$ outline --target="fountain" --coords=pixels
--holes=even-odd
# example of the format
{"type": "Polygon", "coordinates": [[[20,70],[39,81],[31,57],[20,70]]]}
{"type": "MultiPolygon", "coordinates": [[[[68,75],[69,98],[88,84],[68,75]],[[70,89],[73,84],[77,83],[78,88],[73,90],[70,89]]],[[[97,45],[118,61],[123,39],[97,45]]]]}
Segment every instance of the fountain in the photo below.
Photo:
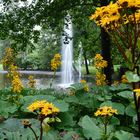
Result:
{"type": "Polygon", "coordinates": [[[81,81],[82,75],[81,71],[82,69],[82,57],[83,51],[82,46],[80,41],[79,48],[80,52],[79,50],[78,64],[79,68],[78,67],[79,77],[79,83],[81,81]]]}
{"type": "Polygon", "coordinates": [[[62,36],[62,66],[61,81],[61,85],[64,87],[69,87],[72,83],[73,85],[74,80],[73,79],[73,65],[72,67],[73,59],[73,36],[72,23],[70,15],[69,14],[65,17],[64,22],[64,32],[62,36]]]}

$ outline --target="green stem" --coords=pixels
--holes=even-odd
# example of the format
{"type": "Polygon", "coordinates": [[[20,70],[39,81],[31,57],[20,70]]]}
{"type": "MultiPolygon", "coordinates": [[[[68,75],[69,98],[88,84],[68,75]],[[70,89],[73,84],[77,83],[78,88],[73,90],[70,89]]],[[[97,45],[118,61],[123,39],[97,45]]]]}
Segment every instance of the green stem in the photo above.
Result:
{"type": "MultiPolygon", "coordinates": [[[[139,106],[137,100],[136,93],[134,91],[133,95],[136,109],[137,116],[138,126],[138,134],[140,138],[140,117],[139,106]]],[[[135,89],[135,83],[133,83],[133,89],[135,89]]]]}
{"type": "Polygon", "coordinates": [[[28,126],[31,130],[33,133],[35,137],[35,140],[38,140],[38,136],[36,134],[34,130],[31,126],[28,126]]]}
{"type": "Polygon", "coordinates": [[[108,139],[107,132],[108,119],[107,115],[104,119],[104,124],[103,122],[104,126],[104,138],[102,139],[107,140],[108,139]]]}
{"type": "Polygon", "coordinates": [[[42,124],[43,120],[41,120],[40,123],[40,140],[42,140],[43,135],[43,131],[42,124]]]}
{"type": "Polygon", "coordinates": [[[104,124],[105,128],[104,133],[105,133],[105,137],[107,133],[107,124],[104,124]]]}

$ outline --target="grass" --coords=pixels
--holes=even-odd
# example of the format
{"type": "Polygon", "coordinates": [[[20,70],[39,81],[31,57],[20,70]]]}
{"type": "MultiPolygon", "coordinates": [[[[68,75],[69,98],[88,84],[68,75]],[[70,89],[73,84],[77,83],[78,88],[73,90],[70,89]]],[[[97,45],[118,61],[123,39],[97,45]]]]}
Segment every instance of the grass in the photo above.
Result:
{"type": "Polygon", "coordinates": [[[3,70],[3,66],[4,65],[0,64],[0,70],[3,70]]]}
{"type": "MultiPolygon", "coordinates": [[[[96,71],[96,68],[93,66],[88,66],[90,74],[91,75],[95,75],[96,71]]],[[[118,72],[120,67],[120,65],[114,65],[114,72],[118,72]]],[[[85,75],[86,75],[86,69],[84,65],[82,67],[82,74],[85,75]]]]}
{"type": "MultiPolygon", "coordinates": [[[[95,75],[96,69],[96,68],[92,66],[88,66],[90,74],[91,75],[95,75]]],[[[82,74],[85,75],[86,75],[86,70],[85,66],[82,66],[82,74]]]]}

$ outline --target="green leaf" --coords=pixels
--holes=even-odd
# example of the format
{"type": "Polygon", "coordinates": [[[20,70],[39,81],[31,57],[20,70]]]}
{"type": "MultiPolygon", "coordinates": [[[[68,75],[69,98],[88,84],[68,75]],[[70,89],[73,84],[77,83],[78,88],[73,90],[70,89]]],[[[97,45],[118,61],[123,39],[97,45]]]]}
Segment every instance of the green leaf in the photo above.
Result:
{"type": "Polygon", "coordinates": [[[101,131],[99,127],[96,125],[92,119],[91,117],[90,119],[90,117],[86,115],[86,117],[85,115],[82,119],[81,125],[83,129],[84,136],[88,139],[93,138],[91,139],[97,140],[95,139],[100,139],[101,137],[100,131],[101,131]]]}
{"type": "Polygon", "coordinates": [[[60,139],[58,135],[58,132],[54,130],[50,130],[47,134],[43,139],[44,140],[56,140],[60,139]]]}
{"type": "Polygon", "coordinates": [[[117,118],[113,116],[114,117],[111,117],[110,121],[109,121],[111,125],[120,125],[120,120],[117,118]]]}
{"type": "Polygon", "coordinates": [[[82,83],[75,83],[77,84],[73,84],[69,87],[77,91],[80,90],[82,90],[84,87],[82,83]]]}
{"type": "Polygon", "coordinates": [[[59,126],[59,129],[66,129],[66,127],[70,127],[69,128],[75,124],[75,122],[73,120],[73,115],[69,112],[61,112],[63,113],[60,112],[58,117],[61,119],[61,123],[60,121],[57,125],[58,128],[59,126]]]}
{"type": "Polygon", "coordinates": [[[0,107],[1,105],[0,110],[0,115],[6,118],[10,116],[9,115],[17,111],[18,108],[17,107],[15,104],[9,103],[10,102],[0,100],[0,107]]]}
{"type": "Polygon", "coordinates": [[[131,83],[132,82],[136,82],[140,81],[140,77],[136,74],[132,73],[134,72],[128,71],[125,73],[127,80],[131,83]]]}
{"type": "Polygon", "coordinates": [[[117,138],[119,139],[117,140],[132,140],[133,134],[122,130],[120,131],[115,132],[115,135],[113,135],[117,138]]]}
{"type": "Polygon", "coordinates": [[[123,104],[114,102],[113,101],[112,106],[115,110],[116,108],[118,112],[118,114],[122,114],[123,115],[125,111],[125,106],[123,104]]]}
{"type": "Polygon", "coordinates": [[[65,98],[65,101],[69,103],[74,103],[78,104],[79,102],[78,98],[75,96],[69,96],[65,98]]]}
{"type": "Polygon", "coordinates": [[[73,139],[78,140],[84,140],[86,139],[81,137],[80,138],[80,134],[75,131],[70,131],[66,132],[66,134],[64,134],[63,140],[75,140],[73,139]],[[79,136],[79,137],[78,138],[74,138],[74,136],[79,136]]]}
{"type": "Polygon", "coordinates": [[[116,94],[124,98],[128,99],[132,99],[133,97],[132,91],[123,91],[116,94]]]}
{"type": "MultiPolygon", "coordinates": [[[[0,138],[4,138],[2,140],[5,138],[5,139],[12,140],[33,140],[35,139],[34,135],[31,130],[27,128],[28,129],[24,129],[23,125],[21,123],[21,119],[18,119],[14,118],[12,119],[8,119],[2,123],[0,123],[0,138]]],[[[37,134],[38,136],[39,134],[39,123],[38,121],[34,119],[30,119],[30,121],[32,124],[32,126],[37,134]]]]}
{"type": "Polygon", "coordinates": [[[126,110],[125,111],[127,115],[132,117],[136,115],[136,111],[134,107],[130,104],[126,107],[126,110]]]}
{"type": "Polygon", "coordinates": [[[128,49],[127,48],[125,53],[127,57],[127,59],[130,61],[128,62],[132,62],[132,54],[130,50],[128,49]]]}
{"type": "Polygon", "coordinates": [[[63,100],[57,100],[53,102],[55,106],[59,108],[61,112],[64,112],[68,111],[69,107],[69,104],[67,103],[63,100]]]}
{"type": "Polygon", "coordinates": [[[109,86],[111,87],[109,89],[114,92],[115,91],[121,91],[131,89],[131,87],[127,84],[122,84],[121,82],[121,84],[113,86],[109,86]]]}

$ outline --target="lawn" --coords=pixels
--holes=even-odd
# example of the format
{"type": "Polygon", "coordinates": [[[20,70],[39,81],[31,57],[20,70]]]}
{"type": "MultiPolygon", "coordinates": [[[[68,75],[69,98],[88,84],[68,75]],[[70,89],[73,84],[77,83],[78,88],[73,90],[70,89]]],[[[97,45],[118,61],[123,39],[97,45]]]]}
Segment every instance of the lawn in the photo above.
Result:
{"type": "Polygon", "coordinates": [[[3,70],[3,66],[4,65],[0,64],[0,70],[3,70]]]}

